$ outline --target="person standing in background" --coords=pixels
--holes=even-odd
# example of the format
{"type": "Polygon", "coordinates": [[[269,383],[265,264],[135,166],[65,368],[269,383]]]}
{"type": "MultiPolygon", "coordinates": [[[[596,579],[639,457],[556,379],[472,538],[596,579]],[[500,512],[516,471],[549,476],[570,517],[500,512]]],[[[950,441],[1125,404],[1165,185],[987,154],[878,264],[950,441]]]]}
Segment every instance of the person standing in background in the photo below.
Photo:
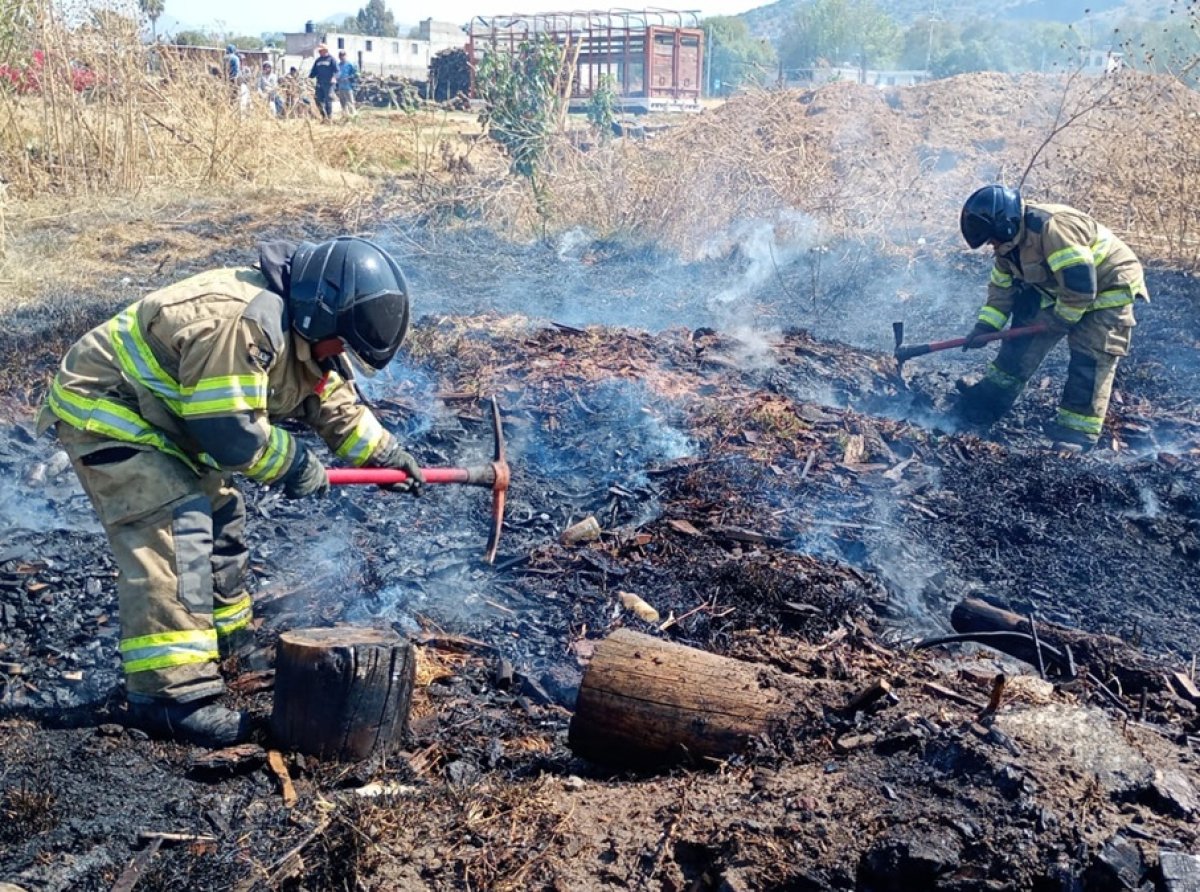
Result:
{"type": "Polygon", "coordinates": [[[322,43],[317,46],[318,55],[311,68],[309,78],[315,80],[315,96],[316,104],[324,121],[329,121],[332,116],[332,108],[334,88],[337,81],[338,65],[330,55],[326,44],[322,43]]]}
{"type": "Polygon", "coordinates": [[[274,72],[272,63],[268,61],[263,61],[257,85],[257,91],[260,98],[267,102],[269,108],[274,116],[281,116],[283,112],[283,101],[280,95],[278,77],[274,72]]]}
{"type": "Polygon", "coordinates": [[[339,61],[337,77],[337,96],[343,114],[347,116],[355,115],[356,111],[354,96],[354,91],[357,85],[358,71],[357,67],[348,60],[344,50],[340,50],[338,55],[339,61]]]}

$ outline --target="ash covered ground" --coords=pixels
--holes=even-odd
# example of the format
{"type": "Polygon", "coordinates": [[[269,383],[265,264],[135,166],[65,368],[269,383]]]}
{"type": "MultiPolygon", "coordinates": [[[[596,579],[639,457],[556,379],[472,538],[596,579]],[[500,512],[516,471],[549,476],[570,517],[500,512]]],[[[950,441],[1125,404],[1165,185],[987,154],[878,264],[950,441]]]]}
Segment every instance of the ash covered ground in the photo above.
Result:
{"type": "MultiPolygon", "coordinates": [[[[1066,351],[1056,352],[1015,413],[987,438],[956,429],[945,414],[956,376],[982,367],[981,353],[925,356],[895,375],[890,322],[903,319],[910,342],[957,335],[969,327],[984,291],[987,261],[865,262],[866,248],[775,244],[770,229],[745,233],[734,254],[694,263],[573,233],[550,244],[512,245],[485,231],[435,234],[393,230],[392,246],[411,275],[418,324],[403,362],[367,386],[383,418],[426,464],[472,464],[491,457],[484,395],[499,397],[514,477],[496,566],[479,562],[488,528],[486,493],[446,487],[415,501],[375,491],[341,491],[320,505],[290,503],[248,486],[261,644],[267,652],[280,630],[345,621],[392,626],[421,642],[421,680],[403,750],[385,763],[336,767],[290,758],[301,800],[287,808],[260,757],[215,770],[200,753],[143,739],[120,726],[114,568],[88,504],[51,441],[32,438],[28,407],[53,351],[28,354],[0,440],[4,476],[0,549],[0,878],[28,889],[110,889],[127,868],[146,829],[212,838],[155,853],[137,889],[1167,889],[1174,856],[1198,854],[1197,705],[1165,682],[1166,672],[1187,669],[1199,639],[1200,485],[1197,481],[1197,302],[1189,276],[1151,270],[1152,305],[1140,307],[1133,354],[1121,369],[1105,448],[1087,456],[1056,454],[1039,434],[1061,386],[1066,351]],[[812,720],[725,762],[636,775],[582,762],[565,746],[573,699],[594,644],[619,626],[830,682],[812,720]],[[948,631],[949,610],[964,597],[981,597],[1041,622],[1119,638],[1151,682],[1138,690],[1058,689],[1035,678],[1037,670],[978,647],[911,650],[914,640],[948,631]],[[972,721],[996,671],[1024,677],[990,727],[972,721]],[[896,697],[850,717],[836,708],[879,677],[891,680],[896,697]],[[568,548],[557,541],[564,527],[591,514],[605,530],[598,541],[568,548]],[[659,611],[656,624],[621,610],[618,592],[635,592],[659,611]]],[[[113,306],[96,306],[53,323],[28,315],[9,327],[64,345],[113,306]]],[[[250,707],[269,710],[270,693],[245,691],[250,707]]]]}

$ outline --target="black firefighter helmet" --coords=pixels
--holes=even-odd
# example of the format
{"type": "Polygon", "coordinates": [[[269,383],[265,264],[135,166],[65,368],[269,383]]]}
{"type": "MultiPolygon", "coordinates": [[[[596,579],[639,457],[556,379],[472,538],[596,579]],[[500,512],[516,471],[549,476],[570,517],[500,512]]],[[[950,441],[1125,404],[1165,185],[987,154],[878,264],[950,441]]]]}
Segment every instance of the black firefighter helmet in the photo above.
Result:
{"type": "Polygon", "coordinates": [[[1013,240],[1019,232],[1022,215],[1022,200],[1019,191],[995,184],[979,188],[965,202],[961,212],[960,221],[961,232],[969,247],[974,250],[993,238],[1004,244],[1013,240]]]}
{"type": "Polygon", "coordinates": [[[370,369],[381,370],[390,362],[406,336],[409,323],[408,287],[400,267],[388,253],[366,239],[344,236],[317,244],[302,242],[292,256],[290,277],[289,298],[293,326],[300,336],[313,344],[336,336],[352,354],[370,369]]]}

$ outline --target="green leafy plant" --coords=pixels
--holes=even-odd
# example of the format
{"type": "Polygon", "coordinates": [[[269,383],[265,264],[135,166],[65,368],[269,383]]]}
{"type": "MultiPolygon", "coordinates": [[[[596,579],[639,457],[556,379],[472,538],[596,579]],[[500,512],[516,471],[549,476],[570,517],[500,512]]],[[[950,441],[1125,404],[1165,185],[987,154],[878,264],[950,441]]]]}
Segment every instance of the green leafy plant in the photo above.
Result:
{"type": "Polygon", "coordinates": [[[479,120],[490,137],[499,143],[510,159],[513,171],[534,181],[543,163],[565,103],[561,88],[564,53],[552,40],[544,39],[522,42],[513,53],[492,49],[485,53],[478,66],[476,78],[477,94],[486,103],[479,120]]]}
{"type": "Polygon", "coordinates": [[[618,97],[615,78],[609,74],[601,74],[589,100],[586,111],[587,119],[597,131],[601,142],[607,141],[612,135],[615,122],[618,97]]]}

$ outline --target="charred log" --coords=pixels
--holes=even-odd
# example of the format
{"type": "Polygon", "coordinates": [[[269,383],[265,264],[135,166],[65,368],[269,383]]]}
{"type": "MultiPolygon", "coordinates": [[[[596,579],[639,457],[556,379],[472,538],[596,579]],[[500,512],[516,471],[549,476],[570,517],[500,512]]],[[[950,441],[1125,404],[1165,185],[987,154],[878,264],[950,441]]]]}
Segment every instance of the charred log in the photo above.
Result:
{"type": "Polygon", "coordinates": [[[689,759],[724,758],[743,749],[750,740],[780,729],[805,706],[806,694],[803,681],[768,667],[735,660],[620,628],[598,644],[582,681],[567,743],[577,755],[598,763],[645,768],[689,759]]]}
{"type": "Polygon", "coordinates": [[[338,761],[359,760],[388,749],[405,729],[415,676],[415,662],[412,644],[393,631],[348,626],[294,630],[280,634],[271,732],[281,748],[338,761]]]}
{"type": "Polygon", "coordinates": [[[994,606],[982,600],[968,598],[958,603],[951,612],[951,626],[962,635],[976,636],[976,640],[1036,667],[1041,663],[1065,680],[1090,673],[1102,681],[1115,680],[1125,694],[1162,690],[1165,684],[1161,666],[1115,636],[1097,634],[1041,622],[1034,624],[1026,617],[994,606]]]}

